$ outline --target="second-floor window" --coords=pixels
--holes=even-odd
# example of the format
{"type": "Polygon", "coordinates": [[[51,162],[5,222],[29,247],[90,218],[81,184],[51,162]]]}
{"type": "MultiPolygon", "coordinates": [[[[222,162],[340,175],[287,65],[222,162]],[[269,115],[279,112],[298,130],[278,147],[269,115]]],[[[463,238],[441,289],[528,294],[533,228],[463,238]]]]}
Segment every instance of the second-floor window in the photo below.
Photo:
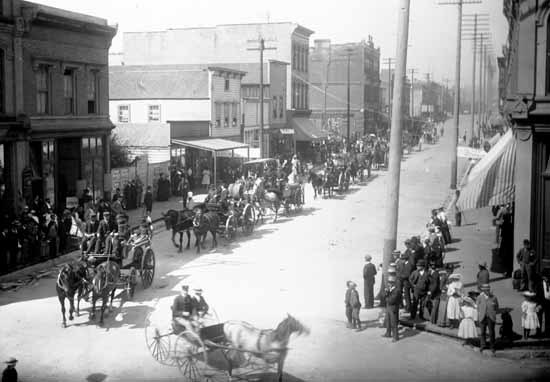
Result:
{"type": "Polygon", "coordinates": [[[97,109],[97,71],[90,71],[88,74],[88,99],[87,103],[88,107],[88,114],[96,114],[98,110],[97,109]]]}
{"type": "Polygon", "coordinates": [[[225,103],[224,106],[224,127],[229,127],[230,111],[230,103],[225,103]]]}
{"type": "Polygon", "coordinates": [[[161,110],[160,105],[149,105],[148,110],[148,121],[151,122],[160,122],[161,120],[161,114],[160,116],[161,110]]]}
{"type": "Polygon", "coordinates": [[[220,103],[215,103],[215,119],[216,117],[215,123],[215,127],[217,128],[221,127],[222,106],[222,104],[220,103]]]}
{"type": "Polygon", "coordinates": [[[240,112],[240,104],[238,103],[233,103],[232,108],[232,126],[235,127],[238,125],[239,116],[240,112]]]}
{"type": "Polygon", "coordinates": [[[277,96],[273,96],[272,107],[272,114],[274,119],[276,119],[278,114],[278,98],[277,96]]]}
{"type": "Polygon", "coordinates": [[[118,108],[118,122],[121,123],[129,123],[130,121],[130,106],[128,105],[119,105],[118,108]]]}
{"type": "Polygon", "coordinates": [[[64,114],[68,115],[70,114],[74,114],[75,110],[74,88],[75,88],[74,70],[72,69],[65,69],[63,79],[64,77],[64,114]]]}
{"type": "Polygon", "coordinates": [[[230,87],[230,81],[229,79],[225,79],[224,84],[224,89],[225,91],[229,91],[230,87]]]}
{"type": "Polygon", "coordinates": [[[40,65],[36,73],[37,99],[37,110],[36,110],[38,114],[49,114],[49,95],[50,81],[49,68],[45,65],[40,65]]]}
{"type": "Polygon", "coordinates": [[[284,102],[284,98],[283,96],[279,96],[279,118],[283,119],[284,117],[284,111],[285,107],[284,102]]]}

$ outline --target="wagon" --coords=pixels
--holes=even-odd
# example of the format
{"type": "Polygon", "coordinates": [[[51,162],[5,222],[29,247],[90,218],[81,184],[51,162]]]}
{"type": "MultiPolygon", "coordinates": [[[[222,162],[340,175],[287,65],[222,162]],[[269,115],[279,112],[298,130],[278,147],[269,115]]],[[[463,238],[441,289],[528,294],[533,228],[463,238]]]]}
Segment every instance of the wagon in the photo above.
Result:
{"type": "Polygon", "coordinates": [[[155,255],[151,245],[151,237],[134,234],[132,234],[129,239],[122,248],[120,254],[88,254],[85,258],[88,267],[88,271],[92,270],[95,266],[107,261],[114,261],[119,264],[121,272],[119,281],[115,286],[119,289],[125,289],[129,297],[133,298],[135,288],[138,283],[138,274],[144,289],[149,288],[153,282],[155,270],[155,255]]]}
{"type": "Polygon", "coordinates": [[[147,346],[151,354],[156,361],[166,366],[177,367],[181,373],[184,381],[193,382],[215,382],[230,381],[234,370],[239,370],[240,376],[260,370],[267,370],[269,366],[253,358],[251,353],[234,348],[227,340],[224,333],[224,323],[220,323],[216,313],[209,310],[209,314],[197,329],[185,328],[178,329],[173,326],[164,332],[153,321],[149,314],[145,327],[145,337],[147,346]]]}
{"type": "Polygon", "coordinates": [[[284,188],[282,193],[283,201],[283,205],[286,213],[288,214],[292,205],[296,209],[302,209],[304,202],[304,189],[302,184],[286,184],[284,188]]]}
{"type": "Polygon", "coordinates": [[[238,229],[241,228],[244,234],[250,234],[253,232],[255,223],[255,212],[252,204],[243,202],[235,202],[231,201],[225,206],[221,203],[205,203],[205,209],[209,211],[218,213],[220,220],[218,229],[218,233],[222,235],[229,240],[233,240],[236,236],[238,229]]]}

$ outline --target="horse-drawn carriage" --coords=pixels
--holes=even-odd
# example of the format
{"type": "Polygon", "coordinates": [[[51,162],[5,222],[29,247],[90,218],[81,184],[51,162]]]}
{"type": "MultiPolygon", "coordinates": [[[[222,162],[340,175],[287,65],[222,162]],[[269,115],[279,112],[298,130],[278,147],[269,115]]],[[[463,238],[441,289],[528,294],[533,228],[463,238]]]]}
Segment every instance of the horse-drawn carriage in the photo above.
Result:
{"type": "Polygon", "coordinates": [[[234,239],[239,228],[246,234],[250,234],[253,232],[255,223],[255,214],[254,209],[250,203],[239,200],[222,200],[224,201],[212,202],[206,202],[204,206],[205,211],[218,213],[219,219],[218,233],[222,235],[229,240],[233,240],[234,239]]]}
{"type": "Polygon", "coordinates": [[[165,319],[154,312],[147,317],[145,328],[145,338],[148,349],[155,360],[163,365],[177,367],[187,382],[201,382],[230,381],[234,373],[241,377],[255,373],[268,371],[276,366],[280,382],[282,381],[283,367],[285,359],[288,353],[288,344],[291,333],[308,334],[310,330],[290,315],[279,324],[276,329],[260,330],[245,322],[239,321],[231,321],[220,323],[216,314],[197,320],[191,320],[186,327],[180,325],[168,324],[165,319]]]}

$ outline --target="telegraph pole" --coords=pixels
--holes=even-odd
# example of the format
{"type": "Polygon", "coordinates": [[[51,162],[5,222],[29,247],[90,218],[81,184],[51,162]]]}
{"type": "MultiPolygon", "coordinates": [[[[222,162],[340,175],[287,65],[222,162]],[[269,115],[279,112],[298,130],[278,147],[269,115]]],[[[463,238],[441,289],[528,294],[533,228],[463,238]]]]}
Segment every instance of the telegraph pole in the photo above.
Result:
{"type": "Polygon", "coordinates": [[[398,9],[399,13],[398,34],[394,89],[393,99],[395,107],[391,121],[389,161],[389,174],[386,207],[385,233],[384,240],[383,274],[386,276],[389,264],[392,260],[392,253],[396,246],[398,222],[400,175],[402,153],[403,97],[404,83],[406,75],[406,71],[408,40],[410,0],[400,0],[398,9]]]}
{"type": "Polygon", "coordinates": [[[259,43],[259,48],[248,48],[247,50],[260,52],[260,86],[259,90],[260,104],[260,141],[259,145],[260,153],[260,158],[264,158],[264,95],[263,88],[264,90],[263,75],[263,62],[264,50],[275,50],[278,48],[272,47],[265,47],[265,39],[260,36],[257,40],[250,40],[247,42],[255,42],[259,43]]]}
{"type": "Polygon", "coordinates": [[[441,2],[438,4],[443,5],[457,5],[458,10],[457,29],[456,55],[455,74],[455,89],[453,113],[453,127],[451,130],[451,138],[453,142],[451,156],[451,175],[450,188],[454,191],[457,187],[457,151],[459,131],[460,102],[461,86],[461,53],[462,31],[463,7],[464,4],[478,4],[482,2],[479,0],[470,1],[458,0],[459,1],[441,2]]]}
{"type": "Polygon", "coordinates": [[[346,138],[347,148],[347,152],[349,152],[351,147],[350,140],[350,85],[350,71],[351,55],[353,51],[352,47],[346,50],[347,54],[347,134],[346,138]]]}
{"type": "Polygon", "coordinates": [[[391,71],[391,67],[393,63],[394,59],[392,58],[386,58],[384,63],[388,65],[388,118],[391,123],[392,107],[392,103],[391,99],[392,95],[392,83],[391,79],[392,79],[391,71]]]}
{"type": "Polygon", "coordinates": [[[411,76],[411,93],[410,97],[411,101],[411,111],[410,113],[413,120],[413,127],[414,125],[414,119],[415,115],[414,110],[414,75],[417,70],[418,69],[411,68],[413,69],[409,69],[411,76]]]}
{"type": "Polygon", "coordinates": [[[471,116],[471,133],[470,146],[473,147],[474,133],[475,122],[476,88],[475,89],[476,83],[476,54],[477,32],[477,19],[478,15],[476,13],[474,16],[474,38],[473,42],[474,48],[473,52],[472,79],[472,93],[471,116]]]}

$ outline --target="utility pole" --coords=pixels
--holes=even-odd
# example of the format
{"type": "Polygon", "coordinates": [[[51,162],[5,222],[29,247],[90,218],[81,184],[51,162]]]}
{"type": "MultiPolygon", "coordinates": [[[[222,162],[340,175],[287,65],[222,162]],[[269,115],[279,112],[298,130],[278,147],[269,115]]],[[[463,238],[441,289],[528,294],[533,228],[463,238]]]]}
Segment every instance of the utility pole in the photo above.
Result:
{"type": "Polygon", "coordinates": [[[350,70],[351,56],[353,52],[353,48],[348,48],[347,50],[346,48],[347,56],[347,131],[346,140],[347,152],[349,152],[351,147],[350,142],[350,87],[350,70]]]}
{"type": "Polygon", "coordinates": [[[454,191],[457,187],[457,153],[459,129],[460,106],[461,82],[461,54],[462,32],[463,6],[465,4],[478,4],[482,2],[479,0],[471,1],[457,0],[459,1],[441,2],[438,4],[442,5],[457,5],[458,10],[457,27],[456,57],[455,72],[455,89],[453,113],[453,127],[451,130],[451,139],[453,143],[451,153],[451,173],[450,188],[454,191]]]}
{"type": "Polygon", "coordinates": [[[264,90],[263,75],[263,64],[264,50],[275,50],[278,48],[272,47],[265,47],[266,40],[261,36],[256,40],[250,40],[247,42],[254,42],[259,43],[259,48],[248,48],[247,50],[260,52],[260,85],[259,89],[260,105],[260,140],[259,144],[260,154],[260,158],[264,158],[264,95],[263,88],[264,90]]]}
{"type": "Polygon", "coordinates": [[[388,118],[391,123],[392,107],[392,80],[391,67],[395,59],[391,58],[386,58],[383,63],[388,65],[388,114],[388,118]]]}
{"type": "Polygon", "coordinates": [[[410,111],[411,117],[413,121],[413,126],[414,124],[414,119],[415,115],[414,108],[414,75],[418,70],[414,68],[410,69],[409,69],[411,77],[411,95],[410,93],[411,104],[410,111]]]}
{"type": "Polygon", "coordinates": [[[386,214],[384,240],[383,274],[387,275],[388,266],[392,259],[392,253],[396,246],[398,220],[400,177],[402,150],[403,106],[402,101],[406,72],[408,41],[409,21],[410,0],[400,0],[398,9],[399,13],[398,26],[398,36],[394,88],[393,101],[395,109],[392,115],[390,137],[389,166],[389,174],[386,205],[386,214]]]}
{"type": "Polygon", "coordinates": [[[473,44],[474,48],[473,52],[472,79],[472,93],[471,116],[471,133],[470,146],[473,147],[474,137],[475,131],[474,133],[475,122],[476,88],[475,89],[476,83],[476,54],[477,32],[477,19],[478,15],[476,13],[474,16],[474,37],[473,44]]]}

